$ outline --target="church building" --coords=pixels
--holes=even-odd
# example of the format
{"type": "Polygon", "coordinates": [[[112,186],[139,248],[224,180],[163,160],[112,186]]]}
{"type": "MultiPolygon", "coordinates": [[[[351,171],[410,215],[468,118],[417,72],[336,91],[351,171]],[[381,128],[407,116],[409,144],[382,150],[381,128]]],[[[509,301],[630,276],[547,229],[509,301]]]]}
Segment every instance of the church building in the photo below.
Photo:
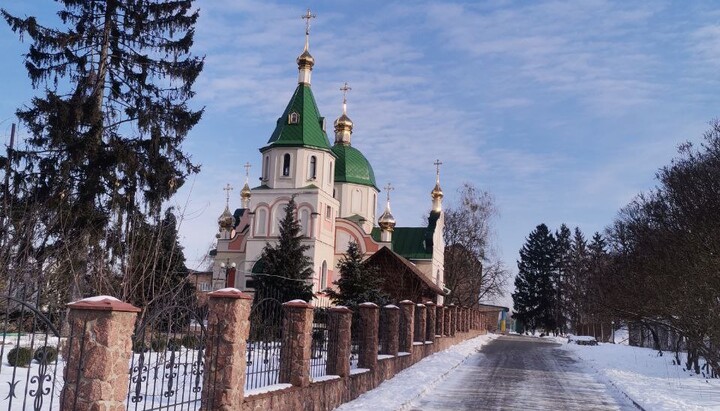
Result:
{"type": "Polygon", "coordinates": [[[444,255],[442,193],[439,182],[439,160],[437,166],[435,185],[431,192],[432,206],[426,227],[398,227],[390,210],[390,192],[392,188],[388,183],[384,213],[376,217],[379,191],[372,166],[362,152],[352,146],[353,122],[347,114],[347,83],[340,89],[343,93],[342,113],[333,123],[334,143],[328,140],[326,118],[321,115],[312,92],[311,77],[315,61],[309,50],[309,22],[314,16],[309,12],[303,17],[306,21],[305,46],[297,61],[299,73],[297,86],[266,144],[260,148],[260,184],[252,189],[248,181],[250,163],[246,164],[245,184],[240,194],[240,207],[231,212],[229,186],[226,207],[218,221],[217,248],[210,253],[213,257],[213,290],[229,286],[252,292],[253,275],[263,275],[263,265],[260,256],[265,245],[277,240],[279,223],[284,215],[284,209],[293,195],[297,206],[297,218],[302,227],[303,242],[310,246],[307,252],[313,263],[313,288],[317,298],[316,305],[328,305],[328,301],[321,291],[331,285],[340,276],[336,267],[351,241],[358,244],[361,251],[380,266],[388,292],[396,299],[424,300],[442,303],[444,280],[444,255]]]}

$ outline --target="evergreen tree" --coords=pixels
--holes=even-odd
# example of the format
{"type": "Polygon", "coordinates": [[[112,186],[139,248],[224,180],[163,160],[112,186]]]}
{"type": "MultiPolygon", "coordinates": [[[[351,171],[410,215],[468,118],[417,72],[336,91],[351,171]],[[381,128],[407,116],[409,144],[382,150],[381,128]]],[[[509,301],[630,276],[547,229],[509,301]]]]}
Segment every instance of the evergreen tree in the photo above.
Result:
{"type": "Polygon", "coordinates": [[[285,214],[279,225],[279,238],[275,245],[268,243],[262,251],[261,258],[264,264],[264,273],[255,275],[256,292],[255,297],[256,302],[261,301],[266,298],[276,299],[283,303],[291,300],[298,299],[309,301],[313,298],[312,283],[312,276],[313,272],[311,259],[305,253],[310,247],[302,242],[301,226],[296,217],[296,205],[293,196],[285,207],[285,214]]]}
{"type": "MultiPolygon", "coordinates": [[[[193,95],[192,86],[202,68],[203,60],[190,54],[198,12],[192,9],[192,0],[118,0],[96,1],[59,0],[62,26],[58,28],[41,25],[35,17],[17,18],[4,8],[0,12],[13,31],[32,40],[25,64],[33,87],[44,89],[44,95],[35,97],[31,104],[18,110],[17,114],[30,134],[24,148],[13,153],[12,181],[16,214],[39,205],[45,211],[32,230],[17,234],[27,237],[32,252],[22,254],[25,259],[36,259],[39,266],[52,253],[66,253],[67,267],[66,274],[93,272],[94,277],[105,274],[105,280],[94,283],[110,284],[122,269],[126,283],[136,267],[127,267],[129,248],[125,245],[133,230],[141,230],[146,218],[153,222],[160,221],[161,205],[182,186],[187,176],[200,170],[180,148],[190,129],[200,120],[202,112],[190,109],[187,104],[193,95]]],[[[81,287],[73,295],[103,292],[118,294],[117,290],[83,288],[84,276],[70,282],[81,287]]]]}
{"type": "Polygon", "coordinates": [[[573,333],[580,333],[581,327],[586,321],[586,314],[587,308],[586,297],[587,295],[588,265],[587,242],[581,230],[576,226],[573,235],[570,252],[570,258],[568,264],[568,272],[567,291],[566,295],[568,303],[568,313],[573,333]]]}
{"type": "Polygon", "coordinates": [[[523,322],[533,332],[538,328],[543,328],[548,332],[555,331],[557,327],[554,314],[556,295],[553,282],[553,276],[556,269],[556,250],[554,237],[545,224],[541,224],[532,231],[520,251],[520,259],[518,263],[518,274],[515,280],[515,291],[512,295],[514,303],[515,318],[523,322]]]}
{"type": "Polygon", "coordinates": [[[569,228],[563,223],[560,228],[555,234],[555,242],[556,268],[553,280],[556,292],[555,309],[555,320],[558,330],[562,334],[566,333],[568,314],[567,299],[568,281],[571,252],[571,238],[572,234],[569,228]]]}
{"type": "Polygon", "coordinates": [[[338,264],[338,268],[340,273],[340,278],[333,283],[338,287],[337,291],[328,287],[325,291],[335,304],[346,306],[353,308],[364,302],[371,302],[383,306],[389,302],[389,296],[381,290],[384,279],[380,276],[379,271],[376,266],[371,266],[363,262],[363,256],[356,242],[350,242],[346,253],[338,264]]]}

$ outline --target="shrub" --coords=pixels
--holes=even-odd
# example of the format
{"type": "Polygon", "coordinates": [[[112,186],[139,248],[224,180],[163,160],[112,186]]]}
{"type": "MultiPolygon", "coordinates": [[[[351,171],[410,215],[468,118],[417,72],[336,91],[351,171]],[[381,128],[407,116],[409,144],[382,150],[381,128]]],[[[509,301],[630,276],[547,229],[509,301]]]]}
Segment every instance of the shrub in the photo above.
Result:
{"type": "Polygon", "coordinates": [[[33,352],[30,348],[24,347],[15,347],[8,352],[7,359],[8,363],[12,366],[17,367],[28,367],[33,357],[33,352]]]}
{"type": "Polygon", "coordinates": [[[43,364],[48,364],[55,363],[58,357],[58,352],[57,348],[50,346],[43,346],[35,350],[33,357],[38,363],[43,364]]]}
{"type": "Polygon", "coordinates": [[[151,342],[151,349],[156,352],[164,351],[167,347],[167,340],[166,340],[162,338],[154,338],[151,342]]]}
{"type": "Polygon", "coordinates": [[[182,345],[187,348],[190,349],[199,349],[201,345],[200,340],[197,336],[193,335],[187,335],[182,338],[182,345]]]}
{"type": "Polygon", "coordinates": [[[179,351],[182,346],[182,340],[178,338],[170,338],[167,344],[167,349],[170,351],[179,351]]]}

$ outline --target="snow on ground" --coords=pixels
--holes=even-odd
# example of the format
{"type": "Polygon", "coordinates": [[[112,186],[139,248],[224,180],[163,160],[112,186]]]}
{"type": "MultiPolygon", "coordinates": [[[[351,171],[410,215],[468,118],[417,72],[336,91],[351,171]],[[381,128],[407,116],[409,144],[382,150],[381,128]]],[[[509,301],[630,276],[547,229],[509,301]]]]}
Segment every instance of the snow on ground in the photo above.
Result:
{"type": "Polygon", "coordinates": [[[488,334],[471,339],[429,356],[399,373],[389,380],[385,381],[373,390],[369,391],[352,401],[339,406],[335,411],[363,411],[371,409],[377,411],[401,410],[410,403],[442,380],[450,372],[469,356],[477,352],[481,347],[498,336],[493,334],[488,334]]]}
{"type": "Polygon", "coordinates": [[[684,371],[684,367],[673,364],[674,355],[665,351],[664,356],[659,356],[656,350],[617,344],[602,343],[597,346],[587,346],[568,344],[559,337],[557,341],[563,343],[563,348],[571,352],[599,375],[602,380],[613,385],[645,410],[720,410],[720,379],[706,379],[691,372],[684,371]]]}

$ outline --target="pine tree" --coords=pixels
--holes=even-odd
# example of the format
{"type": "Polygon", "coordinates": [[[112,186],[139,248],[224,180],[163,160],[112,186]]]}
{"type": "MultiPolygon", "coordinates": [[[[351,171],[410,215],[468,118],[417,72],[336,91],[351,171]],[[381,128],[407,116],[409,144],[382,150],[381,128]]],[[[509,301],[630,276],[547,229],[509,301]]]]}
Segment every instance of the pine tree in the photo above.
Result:
{"type": "Polygon", "coordinates": [[[555,320],[558,330],[561,334],[565,333],[567,328],[568,314],[568,306],[567,296],[570,259],[571,247],[571,238],[572,234],[569,228],[563,223],[560,228],[555,234],[555,244],[556,266],[555,274],[553,280],[556,292],[555,309],[555,320]]]}
{"type": "Polygon", "coordinates": [[[305,253],[310,247],[302,242],[301,226],[296,217],[296,205],[293,196],[285,207],[285,215],[280,222],[278,243],[274,244],[267,243],[260,256],[264,264],[264,273],[255,275],[256,287],[255,301],[261,301],[266,298],[272,298],[284,303],[291,300],[298,299],[309,301],[313,298],[312,283],[313,272],[311,259],[305,253]]]}
{"type": "Polygon", "coordinates": [[[553,235],[545,224],[540,224],[532,231],[520,251],[520,259],[518,263],[518,274],[515,280],[515,291],[512,295],[514,303],[515,318],[523,322],[525,326],[534,332],[538,328],[543,328],[549,332],[557,329],[554,313],[556,294],[553,283],[553,276],[556,269],[555,241],[553,235]]]}
{"type": "MultiPolygon", "coordinates": [[[[71,259],[67,275],[92,271],[95,276],[107,271],[106,278],[116,277],[118,268],[127,275],[136,268],[127,266],[128,247],[124,245],[131,232],[149,218],[155,222],[160,220],[161,207],[183,184],[187,176],[200,170],[180,148],[190,129],[200,120],[202,112],[190,109],[187,102],[193,95],[192,86],[202,68],[203,60],[190,54],[198,12],[192,9],[192,0],[165,1],[161,0],[134,1],[128,0],[89,1],[59,0],[62,27],[56,28],[41,25],[35,17],[18,18],[3,8],[0,12],[12,30],[32,40],[25,64],[33,87],[44,90],[44,95],[35,97],[31,104],[18,110],[17,114],[30,134],[23,149],[14,152],[12,178],[18,213],[37,204],[45,210],[34,231],[21,233],[34,240],[33,251],[25,258],[42,260],[53,253],[65,252],[71,259]],[[36,232],[44,236],[38,241],[36,232]]],[[[118,291],[114,290],[79,289],[74,294],[118,291]]]]}
{"type": "Polygon", "coordinates": [[[377,267],[368,265],[363,262],[363,256],[356,242],[350,242],[346,253],[338,264],[338,268],[340,273],[340,278],[333,283],[338,287],[337,291],[328,287],[325,291],[335,304],[346,306],[353,308],[364,302],[371,302],[381,306],[389,303],[389,296],[381,290],[384,279],[380,276],[377,267]]]}

